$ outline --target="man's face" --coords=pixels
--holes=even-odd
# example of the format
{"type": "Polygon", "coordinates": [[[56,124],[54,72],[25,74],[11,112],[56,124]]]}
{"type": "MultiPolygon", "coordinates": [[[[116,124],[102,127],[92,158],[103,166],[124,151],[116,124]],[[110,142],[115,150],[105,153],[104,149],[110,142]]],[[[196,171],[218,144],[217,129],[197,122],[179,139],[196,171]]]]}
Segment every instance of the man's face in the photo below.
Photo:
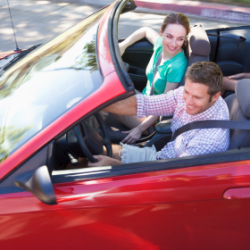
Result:
{"type": "Polygon", "coordinates": [[[185,100],[186,104],[186,110],[189,115],[195,115],[203,112],[210,108],[220,96],[220,92],[216,93],[212,98],[210,102],[209,103],[210,96],[208,93],[208,88],[209,87],[204,84],[200,83],[195,83],[190,80],[187,78],[185,82],[184,90],[183,95],[183,99],[185,100]]]}

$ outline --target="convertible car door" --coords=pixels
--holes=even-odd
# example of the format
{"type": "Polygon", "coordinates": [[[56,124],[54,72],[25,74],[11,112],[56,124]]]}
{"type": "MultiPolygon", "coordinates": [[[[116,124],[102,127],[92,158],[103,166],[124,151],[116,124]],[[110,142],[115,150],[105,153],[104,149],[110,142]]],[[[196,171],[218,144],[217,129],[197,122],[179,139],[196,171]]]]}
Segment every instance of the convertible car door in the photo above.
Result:
{"type": "MultiPolygon", "coordinates": [[[[250,228],[250,220],[248,214],[250,207],[250,154],[246,150],[238,156],[234,153],[221,155],[215,155],[212,159],[207,156],[203,156],[195,158],[177,159],[165,161],[131,164],[123,166],[112,166],[82,169],[52,171],[52,180],[57,204],[53,205],[44,204],[30,193],[11,188],[4,187],[4,181],[1,185],[1,192],[6,191],[0,196],[1,244],[2,249],[9,249],[24,245],[27,249],[62,248],[71,248],[98,249],[103,248],[124,249],[210,249],[214,247],[230,249],[249,249],[250,241],[248,235],[250,228]]],[[[43,159],[48,149],[44,149],[23,167],[28,168],[35,164],[44,164],[43,159]]]]}
{"type": "Polygon", "coordinates": [[[58,172],[53,175],[54,182],[58,182],[54,187],[57,197],[58,204],[65,213],[65,232],[67,225],[76,238],[79,231],[87,249],[97,249],[101,247],[118,249],[210,249],[214,247],[230,249],[249,249],[250,243],[248,235],[250,228],[250,220],[248,214],[250,207],[250,160],[209,164],[209,158],[204,157],[198,160],[202,166],[195,166],[195,159],[180,160],[176,159],[164,164],[151,163],[142,165],[140,170],[139,164],[132,166],[100,168],[90,172],[93,177],[87,180],[88,170],[71,173],[58,172]],[[172,169],[153,171],[147,170],[170,168],[172,169]],[[106,178],[99,177],[106,174],[106,178]]]}

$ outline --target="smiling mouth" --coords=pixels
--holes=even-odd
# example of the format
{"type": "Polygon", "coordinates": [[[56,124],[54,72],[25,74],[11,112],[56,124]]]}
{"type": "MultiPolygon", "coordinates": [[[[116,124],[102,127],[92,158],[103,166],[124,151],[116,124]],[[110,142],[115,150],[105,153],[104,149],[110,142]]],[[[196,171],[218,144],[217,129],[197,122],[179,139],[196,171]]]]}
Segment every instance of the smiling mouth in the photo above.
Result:
{"type": "Polygon", "coordinates": [[[168,46],[168,49],[171,51],[175,51],[176,49],[177,48],[172,48],[168,46]]]}
{"type": "Polygon", "coordinates": [[[186,105],[186,108],[190,110],[195,110],[196,108],[197,107],[193,106],[186,105]]]}

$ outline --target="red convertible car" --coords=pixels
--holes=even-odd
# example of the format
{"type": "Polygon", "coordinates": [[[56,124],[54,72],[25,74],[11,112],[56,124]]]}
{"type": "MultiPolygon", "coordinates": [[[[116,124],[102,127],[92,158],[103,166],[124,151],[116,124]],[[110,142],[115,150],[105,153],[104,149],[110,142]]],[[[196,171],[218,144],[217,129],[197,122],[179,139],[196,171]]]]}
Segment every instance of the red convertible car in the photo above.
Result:
{"type": "MultiPolygon", "coordinates": [[[[152,52],[152,45],[146,40],[140,41],[128,48],[121,59],[117,36],[119,15],[136,8],[136,1],[119,0],[91,15],[57,38],[33,51],[4,72],[0,79],[0,241],[1,249],[180,249],[250,249],[250,218],[248,214],[250,210],[250,133],[236,130],[231,133],[233,143],[227,151],[213,154],[112,166],[82,168],[80,160],[86,157],[92,162],[93,154],[103,154],[103,145],[107,148],[108,155],[112,156],[111,144],[116,142],[118,135],[112,133],[112,123],[104,122],[98,112],[110,104],[135,94],[134,89],[142,89],[145,85],[145,69],[152,52]],[[100,125],[100,129],[94,129],[88,121],[94,115],[100,125]]],[[[243,72],[250,72],[250,26],[211,30],[205,32],[208,38],[203,41],[204,51],[198,53],[205,60],[210,60],[219,64],[225,75],[243,72]]],[[[234,98],[229,112],[237,111],[236,115],[231,115],[231,119],[249,120],[248,112],[250,104],[244,109],[241,105],[241,96],[233,93],[228,93],[230,98],[234,98]]],[[[166,145],[167,137],[171,136],[171,130],[166,129],[167,122],[145,143],[160,143],[162,139],[166,145]]],[[[244,98],[250,100],[250,87],[244,91],[244,98]]],[[[189,63],[192,63],[192,53],[196,53],[196,45],[189,54],[189,63]]],[[[191,35],[190,44],[197,42],[191,35]]]]}

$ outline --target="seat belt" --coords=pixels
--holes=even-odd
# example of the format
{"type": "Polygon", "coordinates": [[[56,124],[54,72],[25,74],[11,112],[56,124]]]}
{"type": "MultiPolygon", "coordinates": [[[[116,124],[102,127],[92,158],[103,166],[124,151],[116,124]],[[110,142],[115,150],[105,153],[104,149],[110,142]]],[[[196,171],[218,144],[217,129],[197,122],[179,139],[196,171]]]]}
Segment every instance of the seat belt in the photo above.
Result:
{"type": "Polygon", "coordinates": [[[216,128],[231,129],[250,130],[250,121],[245,121],[219,120],[207,120],[205,121],[197,121],[189,123],[177,129],[172,136],[170,141],[174,141],[179,135],[190,130],[197,129],[203,129],[216,128]]]}
{"type": "Polygon", "coordinates": [[[159,65],[161,61],[162,57],[162,52],[159,56],[159,58],[157,60],[154,71],[153,80],[151,86],[150,95],[154,95],[154,84],[157,71],[158,71],[157,68],[159,65]]]}
{"type": "MultiPolygon", "coordinates": [[[[154,95],[154,85],[156,74],[158,70],[157,68],[159,65],[161,61],[162,57],[162,51],[158,58],[156,63],[154,71],[153,80],[151,86],[150,92],[150,96],[154,95]]],[[[153,125],[151,125],[148,129],[148,131],[149,135],[155,132],[155,130],[153,125]]]]}

